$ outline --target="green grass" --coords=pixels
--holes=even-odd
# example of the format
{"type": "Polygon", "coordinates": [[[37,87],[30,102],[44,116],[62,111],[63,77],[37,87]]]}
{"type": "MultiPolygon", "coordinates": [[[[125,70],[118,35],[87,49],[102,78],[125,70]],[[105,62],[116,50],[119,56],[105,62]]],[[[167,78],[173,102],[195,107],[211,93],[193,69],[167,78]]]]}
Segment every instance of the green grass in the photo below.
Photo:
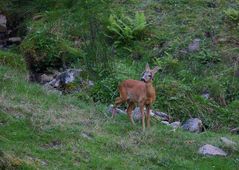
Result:
{"type": "Polygon", "coordinates": [[[239,136],[231,135],[226,132],[219,132],[217,133],[208,131],[200,134],[185,132],[179,129],[173,132],[171,128],[165,126],[156,121],[152,121],[152,127],[142,133],[139,121],[135,127],[131,127],[128,118],[122,115],[112,119],[104,112],[105,108],[103,105],[97,106],[77,100],[74,96],[63,96],[49,92],[41,86],[34,84],[28,84],[25,79],[25,73],[17,73],[14,69],[0,65],[0,85],[1,89],[0,98],[0,118],[1,122],[0,141],[1,151],[10,156],[12,163],[15,163],[15,167],[19,169],[221,169],[226,170],[237,169],[239,164],[238,152],[225,148],[220,141],[220,137],[226,136],[239,144],[239,136]],[[226,157],[205,157],[198,154],[197,151],[200,146],[207,143],[221,147],[230,154],[226,157]]]}
{"type": "Polygon", "coordinates": [[[10,17],[25,18],[19,25],[19,33],[29,30],[20,47],[15,47],[8,51],[0,51],[0,164],[3,158],[14,168],[19,169],[201,169],[220,169],[224,170],[239,169],[239,152],[224,146],[220,141],[220,137],[225,136],[233,140],[239,145],[239,136],[230,134],[227,129],[238,126],[239,80],[235,73],[239,69],[236,61],[238,57],[237,41],[239,36],[237,23],[233,22],[225,12],[230,8],[238,9],[238,0],[203,1],[199,0],[153,0],[107,1],[97,2],[93,0],[84,1],[80,0],[50,0],[25,2],[2,0],[0,7],[10,17]],[[176,119],[184,120],[191,116],[201,118],[205,125],[218,132],[207,131],[200,134],[196,134],[185,132],[179,129],[174,132],[169,128],[152,119],[152,127],[143,133],[139,122],[132,128],[126,116],[118,116],[114,120],[105,112],[106,106],[99,101],[110,104],[117,95],[116,88],[119,81],[129,78],[138,79],[147,61],[151,65],[159,65],[162,69],[156,76],[154,82],[157,92],[157,100],[154,104],[154,108],[170,114],[176,119]],[[50,59],[55,57],[72,62],[72,67],[86,68],[89,79],[93,79],[95,83],[93,95],[87,92],[80,94],[63,96],[56,92],[51,92],[37,84],[31,84],[27,82],[26,65],[20,52],[24,55],[30,53],[36,60],[41,59],[45,62],[52,61],[49,66],[56,66],[56,62],[50,59]],[[143,12],[147,22],[147,28],[142,37],[130,39],[129,43],[114,48],[114,39],[110,39],[106,36],[109,16],[114,15],[132,18],[138,12],[143,12]],[[212,157],[202,156],[197,153],[199,147],[207,143],[221,147],[228,153],[228,157],[212,157]],[[180,52],[195,38],[201,38],[201,48],[199,52],[184,54],[180,52]],[[84,99],[84,95],[94,98],[98,102],[94,103],[81,101],[77,96],[84,99]],[[204,89],[209,90],[211,96],[209,100],[205,100],[201,95],[204,89]],[[31,19],[37,15],[42,15],[41,19],[35,20],[31,19]],[[206,37],[204,33],[212,33],[214,37],[206,37]]]}

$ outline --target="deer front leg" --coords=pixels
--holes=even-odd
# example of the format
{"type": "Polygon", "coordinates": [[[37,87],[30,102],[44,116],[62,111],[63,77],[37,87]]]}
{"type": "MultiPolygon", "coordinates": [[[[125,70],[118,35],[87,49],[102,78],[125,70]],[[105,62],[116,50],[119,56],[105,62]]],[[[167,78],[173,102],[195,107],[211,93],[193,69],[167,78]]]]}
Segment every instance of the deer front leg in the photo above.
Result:
{"type": "Polygon", "coordinates": [[[151,106],[149,105],[147,105],[146,108],[146,118],[147,124],[147,128],[150,128],[150,110],[151,106]]]}
{"type": "Polygon", "coordinates": [[[142,117],[142,128],[144,132],[145,130],[145,119],[144,108],[144,104],[142,103],[140,103],[140,110],[142,117]]]}
{"type": "Polygon", "coordinates": [[[132,127],[134,124],[135,124],[132,116],[132,112],[135,107],[135,104],[132,102],[130,102],[127,109],[127,113],[129,118],[131,122],[132,127]]]}

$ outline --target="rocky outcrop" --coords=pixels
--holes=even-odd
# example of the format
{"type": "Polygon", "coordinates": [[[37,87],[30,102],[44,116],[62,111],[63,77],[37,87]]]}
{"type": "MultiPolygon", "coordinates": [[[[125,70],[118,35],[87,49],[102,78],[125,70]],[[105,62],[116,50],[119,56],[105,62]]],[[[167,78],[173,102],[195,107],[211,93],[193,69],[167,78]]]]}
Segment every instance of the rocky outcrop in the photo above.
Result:
{"type": "Polygon", "coordinates": [[[8,46],[15,45],[19,45],[21,43],[22,39],[21,37],[16,36],[16,32],[14,33],[11,32],[13,31],[9,28],[8,27],[9,23],[7,19],[6,15],[4,15],[0,10],[0,49],[7,49],[8,46]]]}
{"type": "Polygon", "coordinates": [[[48,83],[50,85],[55,88],[59,88],[63,87],[63,86],[73,82],[80,73],[83,70],[79,69],[69,69],[65,71],[61,73],[60,73],[48,83]]]}

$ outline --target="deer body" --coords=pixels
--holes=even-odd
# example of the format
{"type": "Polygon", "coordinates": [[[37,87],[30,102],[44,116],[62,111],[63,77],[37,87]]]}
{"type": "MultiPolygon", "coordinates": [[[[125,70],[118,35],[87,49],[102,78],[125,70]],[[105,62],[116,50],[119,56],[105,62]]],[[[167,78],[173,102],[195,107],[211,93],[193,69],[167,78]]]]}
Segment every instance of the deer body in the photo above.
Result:
{"type": "MultiPolygon", "coordinates": [[[[147,127],[150,127],[150,109],[152,104],[155,100],[156,98],[156,94],[155,89],[152,84],[152,80],[154,75],[158,70],[158,67],[156,67],[152,70],[151,71],[147,63],[146,68],[146,70],[143,75],[144,76],[140,79],[143,81],[133,80],[129,79],[124,81],[120,84],[118,88],[120,95],[121,96],[116,98],[114,108],[115,108],[123,103],[127,102],[128,104],[127,113],[131,122],[132,126],[134,123],[132,116],[132,111],[135,107],[137,104],[140,108],[140,110],[142,117],[142,125],[143,131],[145,128],[145,120],[144,107],[146,107],[146,115],[147,127]]],[[[113,115],[114,117],[115,113],[113,110],[113,115]]]]}

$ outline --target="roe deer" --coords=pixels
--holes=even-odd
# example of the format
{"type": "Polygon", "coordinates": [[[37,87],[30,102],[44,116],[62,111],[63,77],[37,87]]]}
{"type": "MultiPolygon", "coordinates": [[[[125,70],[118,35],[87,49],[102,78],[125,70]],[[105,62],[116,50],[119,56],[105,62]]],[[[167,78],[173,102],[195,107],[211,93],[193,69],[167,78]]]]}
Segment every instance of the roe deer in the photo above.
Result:
{"type": "Polygon", "coordinates": [[[132,125],[134,125],[134,122],[132,116],[132,112],[136,105],[136,104],[140,107],[140,111],[142,116],[142,127],[144,131],[145,129],[145,119],[144,108],[146,105],[146,114],[147,128],[151,127],[150,126],[150,109],[152,104],[155,100],[156,98],[156,94],[155,89],[152,84],[152,81],[156,72],[160,69],[157,65],[152,71],[150,68],[148,64],[146,64],[146,67],[144,72],[141,78],[141,81],[135,80],[131,80],[131,79],[123,81],[118,87],[119,92],[120,96],[116,98],[115,103],[113,107],[113,111],[112,116],[114,117],[115,113],[115,109],[123,103],[127,102],[128,104],[127,113],[132,125]]]}

